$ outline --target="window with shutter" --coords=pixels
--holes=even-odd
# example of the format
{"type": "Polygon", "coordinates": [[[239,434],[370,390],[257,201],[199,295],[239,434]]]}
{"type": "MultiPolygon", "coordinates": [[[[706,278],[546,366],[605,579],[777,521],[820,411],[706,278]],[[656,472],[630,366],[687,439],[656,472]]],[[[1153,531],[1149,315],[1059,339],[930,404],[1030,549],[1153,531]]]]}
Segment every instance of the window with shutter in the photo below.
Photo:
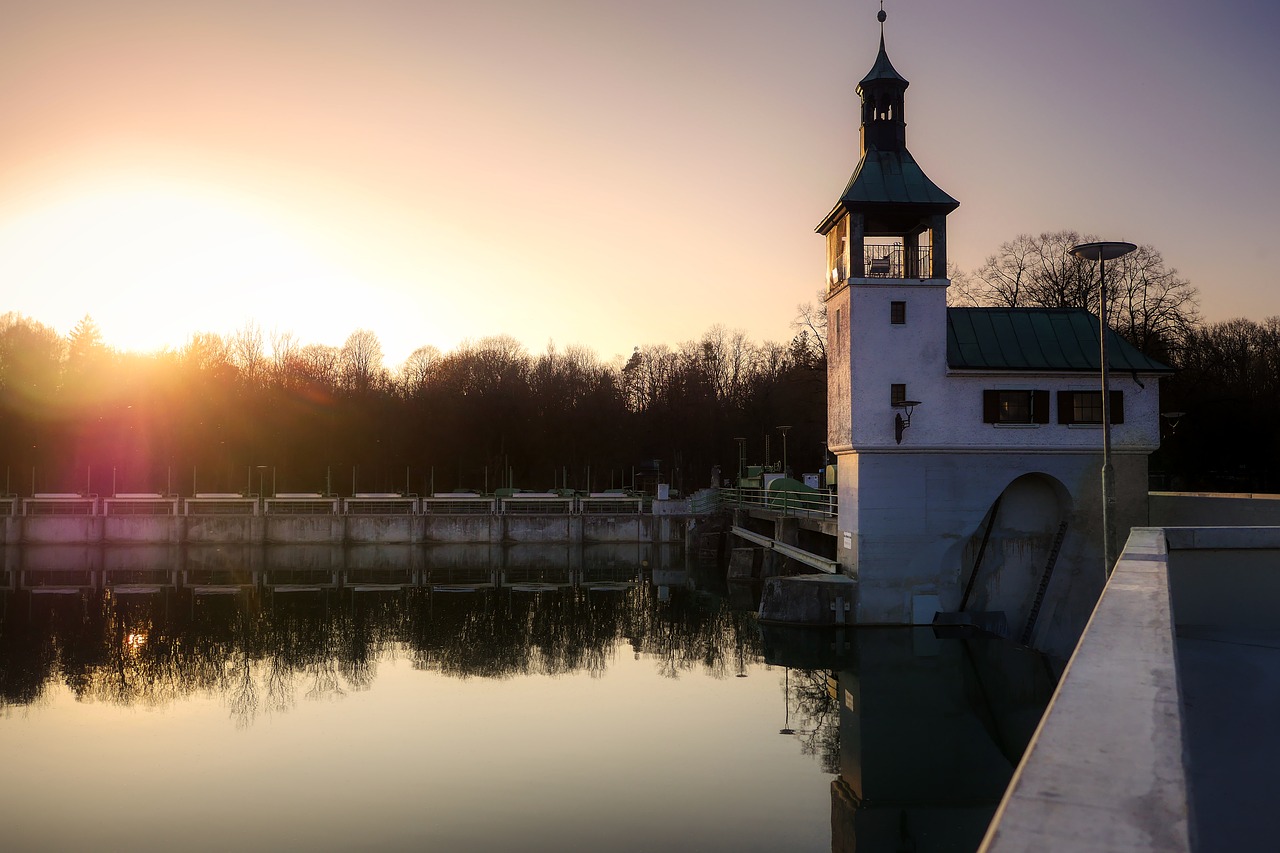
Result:
{"type": "Polygon", "coordinates": [[[984,391],[983,405],[984,422],[996,424],[1043,424],[1049,422],[1049,392],[1045,390],[1019,390],[989,389],[984,391]]]}
{"type": "MultiPolygon", "coordinates": [[[[1058,393],[1059,423],[1065,424],[1102,425],[1102,399],[1100,391],[1062,391],[1058,393]]],[[[1110,409],[1110,419],[1112,424],[1122,424],[1124,420],[1123,391],[1112,390],[1109,397],[1110,409]]]]}

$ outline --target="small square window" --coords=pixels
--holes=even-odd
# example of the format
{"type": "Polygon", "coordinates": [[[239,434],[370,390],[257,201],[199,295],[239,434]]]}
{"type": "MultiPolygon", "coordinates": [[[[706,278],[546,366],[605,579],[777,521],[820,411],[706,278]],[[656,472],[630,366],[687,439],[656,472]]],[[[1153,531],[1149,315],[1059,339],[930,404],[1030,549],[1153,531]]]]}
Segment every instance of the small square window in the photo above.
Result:
{"type": "Polygon", "coordinates": [[[905,301],[891,301],[891,324],[900,325],[905,323],[906,306],[905,301]]]}
{"type": "Polygon", "coordinates": [[[895,406],[901,403],[907,399],[906,392],[906,384],[891,384],[891,405],[895,406]]]}

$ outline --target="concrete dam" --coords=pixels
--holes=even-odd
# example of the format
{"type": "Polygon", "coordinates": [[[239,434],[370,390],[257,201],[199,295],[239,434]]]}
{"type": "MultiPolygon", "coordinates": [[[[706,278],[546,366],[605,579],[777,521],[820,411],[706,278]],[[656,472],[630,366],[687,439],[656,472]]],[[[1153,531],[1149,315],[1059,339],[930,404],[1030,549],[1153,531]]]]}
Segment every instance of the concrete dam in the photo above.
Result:
{"type": "Polygon", "coordinates": [[[500,496],[454,493],[420,497],[395,494],[359,494],[348,498],[314,494],[265,497],[206,493],[191,497],[138,494],[103,497],[74,494],[36,494],[29,498],[0,497],[0,541],[4,544],[221,544],[284,545],[433,544],[565,544],[620,543],[683,544],[692,527],[694,499],[658,499],[622,494],[522,493],[500,496]]]}

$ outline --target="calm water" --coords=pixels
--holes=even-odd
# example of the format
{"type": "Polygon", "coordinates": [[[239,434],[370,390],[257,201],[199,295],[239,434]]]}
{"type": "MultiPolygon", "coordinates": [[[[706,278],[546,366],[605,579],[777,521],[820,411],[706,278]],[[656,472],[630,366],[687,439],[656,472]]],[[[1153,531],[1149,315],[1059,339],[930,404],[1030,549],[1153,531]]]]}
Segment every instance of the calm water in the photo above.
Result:
{"type": "Polygon", "coordinates": [[[14,850],[648,850],[819,851],[974,850],[1048,698],[1053,680],[1039,656],[996,641],[940,639],[925,630],[761,631],[750,610],[750,590],[725,588],[714,570],[686,569],[680,554],[627,546],[545,550],[405,548],[369,549],[10,549],[4,552],[0,663],[2,848],[14,850]]]}

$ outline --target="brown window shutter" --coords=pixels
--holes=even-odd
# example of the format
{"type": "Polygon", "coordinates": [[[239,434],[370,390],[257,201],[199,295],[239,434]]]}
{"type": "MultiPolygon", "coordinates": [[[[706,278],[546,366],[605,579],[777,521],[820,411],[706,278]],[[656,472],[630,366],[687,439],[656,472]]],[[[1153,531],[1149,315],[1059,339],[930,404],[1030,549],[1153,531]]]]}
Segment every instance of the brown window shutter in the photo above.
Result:
{"type": "Polygon", "coordinates": [[[1032,422],[1039,424],[1045,424],[1049,423],[1049,392],[1046,390],[1034,390],[1032,393],[1032,422]]]}
{"type": "Polygon", "coordinates": [[[1074,392],[1070,391],[1059,391],[1057,395],[1058,413],[1058,423],[1068,425],[1074,423],[1074,392]]]}
{"type": "Polygon", "coordinates": [[[1110,417],[1112,424],[1120,424],[1124,423],[1123,391],[1111,391],[1109,399],[1110,417]]]}
{"type": "Polygon", "coordinates": [[[995,390],[983,390],[983,419],[984,423],[997,423],[999,419],[999,393],[995,390]]]}

